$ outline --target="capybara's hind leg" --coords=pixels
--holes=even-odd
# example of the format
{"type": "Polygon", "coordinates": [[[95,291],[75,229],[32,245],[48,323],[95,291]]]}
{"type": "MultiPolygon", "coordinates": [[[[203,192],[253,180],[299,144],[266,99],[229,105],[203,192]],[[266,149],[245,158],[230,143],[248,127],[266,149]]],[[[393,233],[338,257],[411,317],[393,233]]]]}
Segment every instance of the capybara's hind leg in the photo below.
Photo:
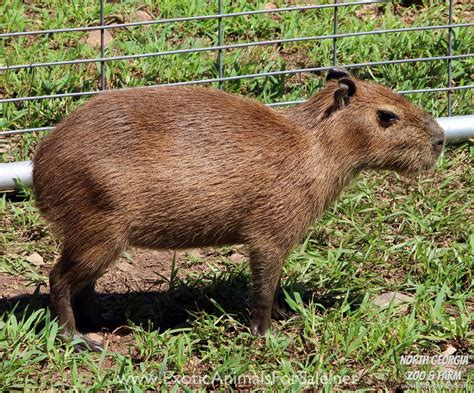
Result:
{"type": "Polygon", "coordinates": [[[73,301],[73,309],[77,325],[80,328],[92,329],[97,332],[103,328],[113,329],[121,325],[122,321],[118,318],[104,318],[100,311],[100,310],[95,289],[95,282],[88,285],[78,292],[73,301]]]}
{"type": "Polygon", "coordinates": [[[72,307],[73,291],[71,281],[61,271],[61,261],[53,270],[50,275],[50,296],[52,305],[55,311],[58,316],[59,322],[63,330],[59,337],[65,343],[78,338],[82,339],[84,344],[81,343],[76,346],[76,350],[89,349],[96,352],[102,351],[101,345],[93,340],[79,334],[76,329],[76,324],[74,314],[72,307]]]}
{"type": "Polygon", "coordinates": [[[76,322],[72,306],[72,303],[79,284],[74,277],[77,264],[76,260],[71,258],[72,254],[64,250],[63,254],[58,262],[50,273],[50,297],[53,308],[58,316],[59,322],[63,330],[59,337],[65,343],[79,338],[81,342],[75,348],[78,350],[89,349],[96,352],[102,351],[102,346],[95,341],[78,333],[76,329],[76,322]]]}
{"type": "MultiPolygon", "coordinates": [[[[67,342],[77,338],[81,338],[83,343],[76,345],[77,350],[88,349],[95,351],[102,351],[101,345],[93,340],[78,333],[76,327],[76,321],[73,306],[78,295],[83,291],[87,291],[109,266],[123,249],[117,244],[84,242],[81,248],[71,248],[65,243],[62,255],[50,274],[50,294],[52,304],[58,316],[60,325],[64,328],[61,336],[62,342],[67,342]]],[[[76,312],[76,316],[82,314],[76,312]]]]}
{"type": "Polygon", "coordinates": [[[53,307],[57,315],[58,315],[59,323],[63,328],[63,335],[70,336],[75,333],[75,320],[71,302],[71,285],[61,271],[61,267],[66,263],[63,262],[65,258],[64,253],[51,272],[49,277],[50,293],[50,299],[53,307]]]}
{"type": "Polygon", "coordinates": [[[98,330],[105,326],[106,322],[102,316],[97,302],[95,290],[95,282],[92,282],[79,291],[75,297],[73,303],[73,309],[78,325],[98,330]]]}

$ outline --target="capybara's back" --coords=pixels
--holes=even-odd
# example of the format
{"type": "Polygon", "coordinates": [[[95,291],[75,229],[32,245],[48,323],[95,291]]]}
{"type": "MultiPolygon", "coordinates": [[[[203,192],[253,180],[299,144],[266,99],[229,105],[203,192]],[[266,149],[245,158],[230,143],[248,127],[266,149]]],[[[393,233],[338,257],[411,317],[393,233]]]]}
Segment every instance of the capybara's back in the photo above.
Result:
{"type": "Polygon", "coordinates": [[[286,118],[258,103],[217,91],[199,88],[187,87],[183,88],[160,88],[108,93],[94,98],[64,121],[46,138],[35,156],[33,177],[38,206],[62,235],[81,243],[97,241],[98,233],[122,234],[124,242],[147,247],[186,247],[234,243],[243,240],[241,225],[251,225],[249,211],[266,204],[266,198],[279,177],[284,177],[288,187],[277,191],[283,194],[293,192],[291,172],[299,171],[295,156],[303,154],[308,150],[304,133],[293,127],[286,118]],[[282,166],[278,172],[272,167],[280,162],[290,163],[291,167],[282,166]],[[85,237],[85,228],[90,228],[90,238],[85,237]]]}
{"type": "MultiPolygon", "coordinates": [[[[289,110],[274,110],[254,101],[215,90],[192,87],[166,87],[137,89],[105,93],[95,97],[60,123],[42,143],[34,158],[33,180],[38,206],[63,241],[62,255],[50,275],[51,300],[64,327],[64,339],[77,336],[75,318],[102,325],[94,300],[94,283],[127,246],[158,248],[179,248],[244,243],[249,247],[252,276],[252,334],[262,334],[268,329],[274,297],[285,258],[310,224],[361,169],[368,168],[415,172],[431,168],[441,152],[444,142],[443,132],[432,118],[402,97],[382,86],[358,80],[341,68],[329,71],[327,86],[306,103],[289,110]]],[[[100,345],[83,336],[86,347],[99,351],[100,345]]]]}

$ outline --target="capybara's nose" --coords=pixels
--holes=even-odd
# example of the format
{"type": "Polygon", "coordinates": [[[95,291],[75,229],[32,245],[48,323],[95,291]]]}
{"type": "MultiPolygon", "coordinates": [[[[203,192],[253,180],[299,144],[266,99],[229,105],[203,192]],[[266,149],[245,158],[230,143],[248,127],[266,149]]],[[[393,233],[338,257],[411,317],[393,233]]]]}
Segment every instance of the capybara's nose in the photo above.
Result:
{"type": "Polygon", "coordinates": [[[444,138],[437,138],[433,144],[434,150],[441,152],[444,146],[444,138]]]}
{"type": "Polygon", "coordinates": [[[433,128],[432,126],[433,134],[433,150],[437,153],[441,153],[444,147],[445,143],[445,133],[443,129],[437,123],[433,121],[433,128]]]}

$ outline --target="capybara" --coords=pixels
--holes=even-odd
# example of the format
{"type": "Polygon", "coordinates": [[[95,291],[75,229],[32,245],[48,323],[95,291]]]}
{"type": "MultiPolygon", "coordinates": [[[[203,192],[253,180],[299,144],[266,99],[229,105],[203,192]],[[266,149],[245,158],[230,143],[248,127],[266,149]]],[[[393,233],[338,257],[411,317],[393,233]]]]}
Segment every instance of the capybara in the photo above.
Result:
{"type": "MultiPolygon", "coordinates": [[[[291,249],[304,235],[308,227],[338,195],[356,174],[365,169],[392,170],[403,173],[416,173],[430,169],[441,154],[445,140],[443,131],[433,118],[400,95],[381,85],[357,79],[340,67],[329,70],[325,87],[306,102],[289,109],[272,109],[256,101],[216,90],[197,87],[157,87],[105,92],[96,96],[61,122],[42,142],[34,158],[33,176],[37,205],[63,243],[62,253],[50,275],[50,291],[52,304],[63,327],[63,341],[82,336],[76,331],[76,318],[100,321],[94,297],[94,283],[128,246],[165,249],[244,244],[248,246],[252,279],[251,314],[251,333],[263,335],[269,327],[275,295],[285,259],[291,249]]],[[[85,346],[93,350],[101,350],[99,344],[83,335],[85,346]]]]}

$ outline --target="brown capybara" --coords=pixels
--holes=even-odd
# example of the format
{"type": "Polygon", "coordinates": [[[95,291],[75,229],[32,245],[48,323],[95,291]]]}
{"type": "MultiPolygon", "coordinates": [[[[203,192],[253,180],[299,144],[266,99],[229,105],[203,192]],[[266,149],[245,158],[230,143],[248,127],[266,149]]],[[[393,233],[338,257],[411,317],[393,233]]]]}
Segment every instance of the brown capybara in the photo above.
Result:
{"type": "Polygon", "coordinates": [[[100,321],[94,298],[94,283],[128,246],[162,249],[244,244],[249,248],[252,278],[251,333],[261,335],[269,328],[274,297],[285,259],[291,249],[302,237],[308,227],[337,196],[348,182],[363,169],[393,170],[404,173],[416,173],[432,168],[444,146],[444,133],[432,117],[386,87],[354,78],[345,69],[335,68],[328,71],[327,86],[306,102],[288,110],[271,109],[258,102],[216,90],[194,87],[159,87],[106,92],[95,97],[64,120],[47,136],[34,157],[33,178],[38,207],[63,241],[62,255],[50,274],[51,300],[63,329],[63,340],[82,336],[86,347],[99,351],[101,345],[76,332],[76,317],[100,321]]]}

